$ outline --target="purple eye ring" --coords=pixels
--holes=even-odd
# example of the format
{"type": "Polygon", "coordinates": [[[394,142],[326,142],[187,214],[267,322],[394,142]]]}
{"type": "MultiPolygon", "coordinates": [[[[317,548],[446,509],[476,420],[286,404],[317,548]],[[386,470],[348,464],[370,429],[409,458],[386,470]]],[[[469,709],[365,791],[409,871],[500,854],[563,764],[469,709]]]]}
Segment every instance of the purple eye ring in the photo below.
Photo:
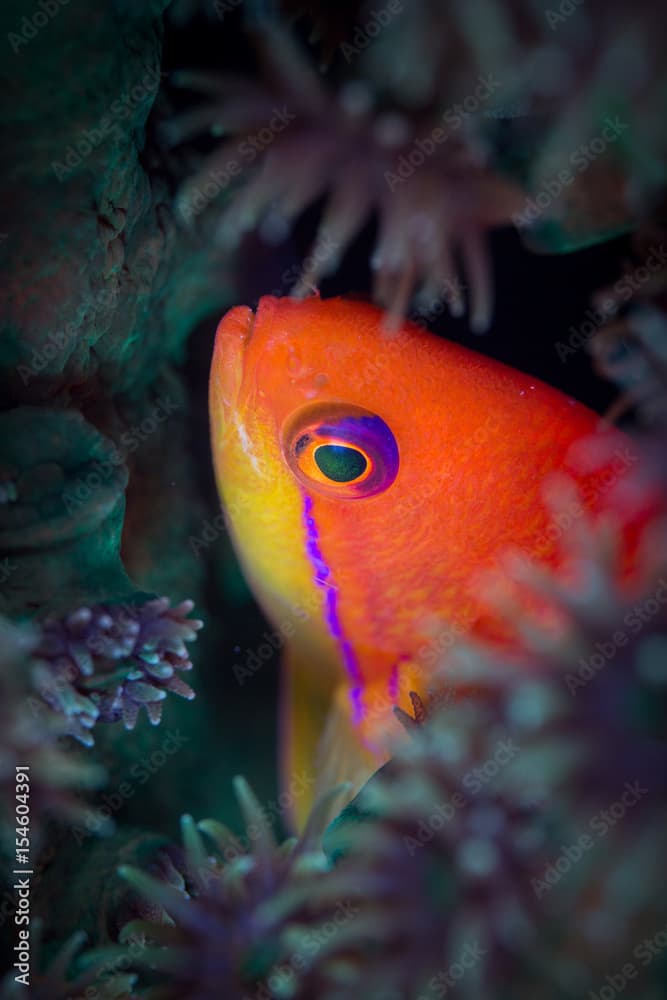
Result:
{"type": "Polygon", "coordinates": [[[394,435],[381,417],[361,407],[341,402],[319,402],[302,408],[288,418],[283,428],[282,437],[283,456],[297,479],[309,488],[328,496],[347,499],[357,499],[369,497],[384,491],[394,482],[399,469],[399,451],[394,435]],[[341,481],[340,477],[327,478],[326,466],[321,460],[323,447],[337,456],[338,468],[347,451],[355,469],[363,469],[363,473],[349,481],[341,481]]]}

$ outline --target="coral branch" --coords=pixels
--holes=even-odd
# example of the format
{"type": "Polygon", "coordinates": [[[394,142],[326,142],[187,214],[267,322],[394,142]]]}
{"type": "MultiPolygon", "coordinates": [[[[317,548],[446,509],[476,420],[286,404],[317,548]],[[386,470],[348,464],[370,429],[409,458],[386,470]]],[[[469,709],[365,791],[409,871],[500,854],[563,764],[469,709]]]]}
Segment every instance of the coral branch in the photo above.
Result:
{"type": "Polygon", "coordinates": [[[44,620],[36,649],[33,679],[39,694],[52,709],[66,718],[69,733],[85,745],[93,745],[92,729],[97,722],[115,722],[121,720],[127,729],[133,729],[142,706],[154,726],[160,722],[163,702],[169,691],[187,699],[194,699],[194,692],[175,672],[191,670],[192,664],[187,652],[186,643],[194,640],[203,622],[187,617],[194,603],[186,600],[171,609],[168,598],[159,598],[135,605],[102,605],[81,608],[63,618],[44,620]]]}

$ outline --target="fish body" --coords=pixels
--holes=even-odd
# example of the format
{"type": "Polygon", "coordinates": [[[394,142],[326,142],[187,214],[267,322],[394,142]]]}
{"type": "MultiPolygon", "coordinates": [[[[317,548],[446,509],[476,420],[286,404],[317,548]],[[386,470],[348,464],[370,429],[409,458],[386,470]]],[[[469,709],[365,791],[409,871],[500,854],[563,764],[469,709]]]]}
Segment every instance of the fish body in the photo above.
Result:
{"type": "MultiPolygon", "coordinates": [[[[385,332],[382,311],[366,303],[312,296],[305,300],[263,297],[256,312],[239,305],[226,314],[218,327],[210,383],[211,436],[216,478],[235,548],[250,585],[285,647],[282,704],[282,767],[284,776],[314,774],[317,759],[332,780],[346,778],[357,785],[384,760],[400,730],[393,706],[410,710],[409,691],[426,693],[434,669],[456,637],[468,635],[511,644],[508,627],[483,599],[478,584],[481,574],[498,566],[499,555],[511,546],[547,566],[558,565],[560,531],[544,498],[544,484],[553,472],[570,472],[582,489],[585,504],[592,512],[604,508],[605,491],[593,476],[573,469],[569,457],[573,444],[600,431],[600,417],[581,404],[533,378],[405,322],[396,333],[385,332]]],[[[305,799],[296,806],[297,825],[307,810],[305,799]]]]}

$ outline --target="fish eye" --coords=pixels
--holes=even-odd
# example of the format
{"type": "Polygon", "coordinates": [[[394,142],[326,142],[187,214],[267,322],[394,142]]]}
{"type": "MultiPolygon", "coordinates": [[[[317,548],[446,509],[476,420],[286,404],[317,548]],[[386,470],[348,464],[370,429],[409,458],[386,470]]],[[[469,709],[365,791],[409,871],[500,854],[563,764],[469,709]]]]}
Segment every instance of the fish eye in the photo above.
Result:
{"type": "Polygon", "coordinates": [[[351,499],[372,496],[388,488],[397,476],[399,461],[398,447],[390,428],[379,416],[360,407],[339,403],[317,403],[299,410],[288,419],[283,430],[283,454],[291,470],[303,484],[329,496],[351,499]]]}
{"type": "Polygon", "coordinates": [[[316,446],[313,456],[315,461],[322,474],[334,482],[353,482],[362,477],[368,467],[368,461],[362,451],[356,448],[340,444],[324,444],[316,446]]]}

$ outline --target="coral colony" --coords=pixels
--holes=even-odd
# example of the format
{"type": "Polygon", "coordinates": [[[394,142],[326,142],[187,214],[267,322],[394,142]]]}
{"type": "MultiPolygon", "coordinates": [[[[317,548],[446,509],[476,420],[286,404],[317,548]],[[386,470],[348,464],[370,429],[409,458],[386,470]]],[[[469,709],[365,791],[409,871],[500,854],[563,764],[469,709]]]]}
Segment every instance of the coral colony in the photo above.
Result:
{"type": "Polygon", "coordinates": [[[34,672],[36,689],[51,708],[67,717],[70,734],[86,745],[93,744],[91,730],[98,721],[113,722],[121,719],[126,729],[134,729],[141,706],[145,708],[151,724],[158,725],[161,719],[162,702],[169,691],[188,699],[194,698],[194,692],[174,672],[193,669],[184,642],[193,640],[203,622],[186,618],[194,604],[187,600],[171,610],[168,599],[161,598],[134,608],[110,606],[78,609],[63,620],[45,619],[35,654],[36,662],[34,672]]]}
{"type": "MultiPolygon", "coordinates": [[[[660,999],[667,992],[667,901],[662,886],[667,818],[667,215],[667,63],[664,57],[667,7],[652,0],[482,0],[303,3],[299,0],[114,0],[91,6],[58,0],[7,0],[2,10],[6,188],[0,239],[4,285],[0,370],[0,927],[4,948],[0,1000],[397,1000],[660,999]],[[272,467],[254,425],[278,369],[263,365],[250,393],[226,356],[210,388],[228,422],[212,447],[223,511],[215,494],[205,410],[215,325],[226,312],[225,350],[257,351],[256,313],[227,311],[271,295],[307,303],[316,291],[381,306],[383,348],[345,374],[359,409],[380,380],[417,435],[436,433],[427,411],[395,388],[417,363],[390,353],[405,319],[559,386],[623,429],[625,445],[600,433],[582,441],[576,461],[596,482],[587,492],[563,470],[539,486],[551,523],[533,552],[505,549],[475,577],[475,598],[496,629],[472,629],[469,609],[425,623],[428,684],[400,692],[401,655],[373,704],[364,700],[361,654],[349,639],[345,583],[336,573],[320,513],[337,491],[353,505],[384,502],[409,450],[377,415],[304,423],[272,467]],[[276,678],[304,634],[309,678],[295,713],[276,678]],[[376,713],[396,727],[390,753],[352,737],[376,713]],[[294,498],[302,554],[275,528],[294,498]],[[350,683],[325,718],[335,659],[350,683]],[[313,590],[290,600],[303,564],[313,590]],[[329,629],[325,654],[314,637],[321,622],[329,629]]],[[[464,476],[428,483],[394,510],[386,550],[414,523],[413,545],[444,488],[467,500],[471,527],[489,480],[464,476]]],[[[378,617],[377,645],[391,649],[391,603],[410,607],[417,587],[388,568],[354,613],[378,617]]],[[[284,364],[309,407],[342,356],[332,336],[311,370],[293,352],[284,364]]],[[[498,413],[488,412],[468,447],[489,448],[498,413]]],[[[333,519],[342,539],[354,521],[350,505],[333,519]]],[[[291,333],[277,323],[271,349],[291,333]]],[[[447,401],[444,420],[466,417],[447,401]]]]}

